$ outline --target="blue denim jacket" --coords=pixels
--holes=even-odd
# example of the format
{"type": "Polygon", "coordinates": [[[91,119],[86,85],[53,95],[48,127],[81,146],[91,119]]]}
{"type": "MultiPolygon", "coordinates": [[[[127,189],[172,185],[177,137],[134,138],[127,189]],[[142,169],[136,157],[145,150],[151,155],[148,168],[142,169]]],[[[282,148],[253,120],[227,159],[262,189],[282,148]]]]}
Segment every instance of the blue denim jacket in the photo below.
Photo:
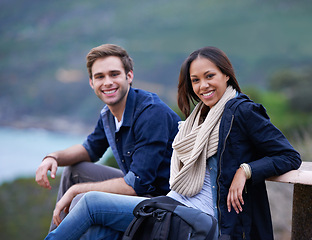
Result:
{"type": "Polygon", "coordinates": [[[95,162],[104,154],[108,147],[111,147],[114,156],[120,168],[125,175],[124,179],[128,185],[132,186],[138,195],[144,195],[149,194],[154,196],[166,194],[169,190],[169,178],[170,162],[172,151],[172,143],[178,130],[178,122],[180,119],[177,114],[170,109],[166,104],[162,102],[156,94],[134,88],[130,88],[125,109],[123,123],[118,132],[116,132],[114,117],[107,106],[102,109],[100,117],[93,133],[89,135],[83,144],[89,154],[91,160],[95,162]]]}

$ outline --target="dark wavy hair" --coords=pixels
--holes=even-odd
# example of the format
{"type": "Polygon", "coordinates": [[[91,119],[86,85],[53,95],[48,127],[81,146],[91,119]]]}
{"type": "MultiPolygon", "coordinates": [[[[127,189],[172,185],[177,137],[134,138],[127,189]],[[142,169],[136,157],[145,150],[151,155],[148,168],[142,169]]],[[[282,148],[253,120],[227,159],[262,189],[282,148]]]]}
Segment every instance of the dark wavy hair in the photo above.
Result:
{"type": "Polygon", "coordinates": [[[228,85],[230,85],[239,92],[242,92],[237,81],[232,64],[226,55],[223,51],[215,47],[204,47],[193,52],[189,55],[183,63],[181,67],[179,78],[178,89],[178,97],[177,95],[178,106],[184,115],[187,117],[190,115],[191,109],[191,103],[195,105],[195,102],[199,102],[200,100],[193,90],[191,82],[189,69],[192,62],[199,57],[205,58],[209,60],[215,64],[220,70],[224,75],[229,76],[228,85]]]}

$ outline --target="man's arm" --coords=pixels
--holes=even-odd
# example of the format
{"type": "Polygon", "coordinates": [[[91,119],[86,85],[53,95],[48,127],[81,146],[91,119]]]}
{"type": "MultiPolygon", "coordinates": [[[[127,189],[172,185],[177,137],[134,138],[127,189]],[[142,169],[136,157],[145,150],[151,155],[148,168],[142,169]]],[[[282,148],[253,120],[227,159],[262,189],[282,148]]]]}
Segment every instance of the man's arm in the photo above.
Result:
{"type": "Polygon", "coordinates": [[[119,194],[127,195],[131,195],[135,196],[136,194],[133,188],[127,184],[124,180],[124,178],[113,178],[115,179],[111,179],[104,181],[100,182],[88,183],[82,183],[73,185],[64,195],[57,203],[55,209],[53,213],[53,221],[57,226],[59,225],[61,221],[60,216],[60,212],[63,210],[68,213],[69,208],[72,201],[75,196],[81,193],[85,193],[91,191],[96,191],[112,193],[119,194]]]}
{"type": "Polygon", "coordinates": [[[74,145],[64,150],[59,151],[46,155],[49,156],[45,158],[41,163],[38,168],[36,172],[36,182],[42,187],[51,189],[51,186],[47,176],[49,169],[51,172],[51,178],[55,178],[56,173],[58,165],[59,166],[65,166],[72,165],[79,162],[86,161],[90,161],[90,158],[87,151],[86,150],[82,145],[78,144],[79,145],[74,145]]]}

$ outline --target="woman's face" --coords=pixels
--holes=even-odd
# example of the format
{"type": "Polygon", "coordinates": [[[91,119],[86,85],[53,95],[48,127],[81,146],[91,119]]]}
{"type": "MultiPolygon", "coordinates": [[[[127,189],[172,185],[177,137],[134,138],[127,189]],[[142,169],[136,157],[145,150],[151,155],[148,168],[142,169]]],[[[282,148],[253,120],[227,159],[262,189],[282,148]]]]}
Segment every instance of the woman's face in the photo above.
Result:
{"type": "Polygon", "coordinates": [[[198,96],[200,100],[202,100],[204,104],[210,108],[216,104],[220,100],[224,93],[227,87],[227,81],[229,80],[229,76],[223,74],[217,66],[212,62],[206,58],[202,57],[197,57],[190,65],[190,70],[189,68],[191,82],[194,93],[198,96]]]}

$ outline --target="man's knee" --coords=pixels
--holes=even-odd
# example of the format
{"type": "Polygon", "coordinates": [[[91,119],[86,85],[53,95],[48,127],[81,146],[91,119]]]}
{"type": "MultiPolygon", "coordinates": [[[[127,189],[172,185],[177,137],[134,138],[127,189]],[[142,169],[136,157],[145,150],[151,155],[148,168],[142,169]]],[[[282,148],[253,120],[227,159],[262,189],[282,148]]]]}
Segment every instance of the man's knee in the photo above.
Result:
{"type": "Polygon", "coordinates": [[[69,211],[71,211],[80,200],[83,201],[90,203],[90,205],[94,205],[93,204],[92,202],[97,201],[102,198],[105,199],[100,193],[105,194],[105,193],[94,191],[90,191],[90,192],[78,194],[76,197],[75,196],[71,203],[69,211]]]}
{"type": "Polygon", "coordinates": [[[78,201],[86,194],[82,193],[80,194],[79,194],[75,197],[73,199],[70,205],[69,211],[71,211],[73,208],[78,202],[78,201]]]}

